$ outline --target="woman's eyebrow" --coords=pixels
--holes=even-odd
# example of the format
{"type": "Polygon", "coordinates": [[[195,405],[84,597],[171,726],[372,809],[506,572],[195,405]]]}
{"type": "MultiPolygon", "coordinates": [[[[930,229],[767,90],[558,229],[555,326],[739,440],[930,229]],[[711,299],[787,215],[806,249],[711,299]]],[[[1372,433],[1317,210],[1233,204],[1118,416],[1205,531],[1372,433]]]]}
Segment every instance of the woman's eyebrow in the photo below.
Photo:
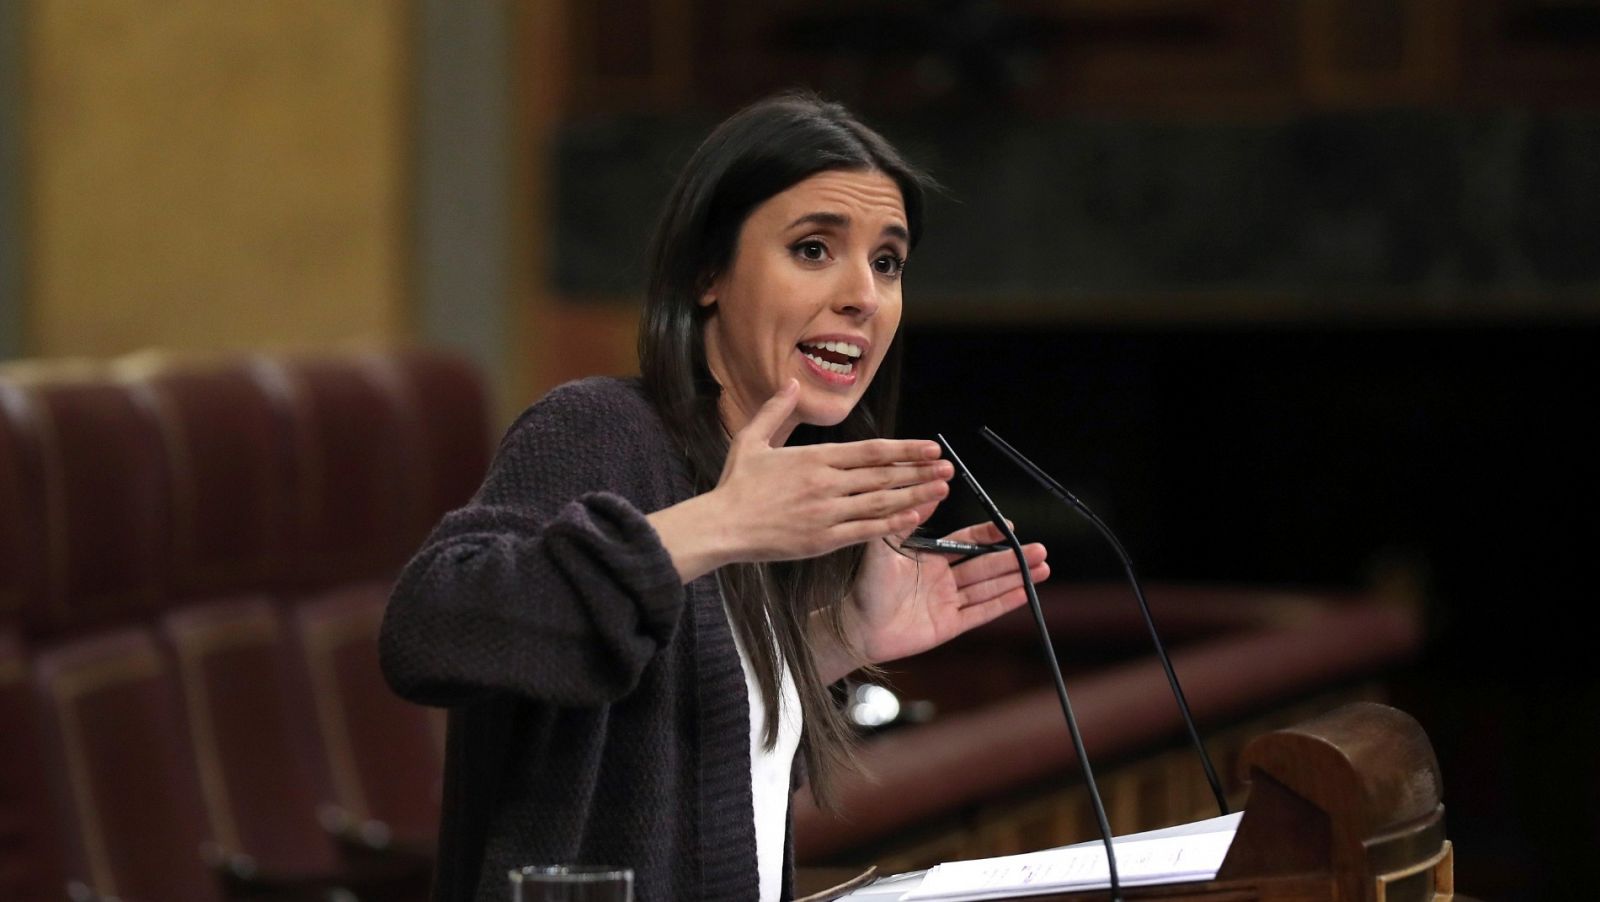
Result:
{"type": "Polygon", "coordinates": [[[821,225],[836,228],[848,227],[851,219],[846,215],[834,212],[812,212],[801,216],[789,225],[790,229],[803,224],[821,225]]]}
{"type": "MultiPolygon", "coordinates": [[[[833,212],[812,212],[799,217],[786,228],[791,229],[804,224],[819,225],[837,229],[848,227],[851,221],[849,215],[833,212]]],[[[909,242],[909,233],[906,228],[898,224],[891,224],[884,227],[882,234],[909,242]]]]}

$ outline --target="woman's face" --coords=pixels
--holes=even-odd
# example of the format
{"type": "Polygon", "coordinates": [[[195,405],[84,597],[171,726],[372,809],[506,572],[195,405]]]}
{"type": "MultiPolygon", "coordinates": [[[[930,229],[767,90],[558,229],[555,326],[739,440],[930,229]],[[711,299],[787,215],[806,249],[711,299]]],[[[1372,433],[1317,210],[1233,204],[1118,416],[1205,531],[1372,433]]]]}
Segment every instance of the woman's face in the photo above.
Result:
{"type": "Polygon", "coordinates": [[[835,425],[846,418],[872,380],[897,329],[901,314],[901,270],[909,250],[907,220],[899,187],[890,177],[876,170],[831,170],[812,176],[757,206],[743,223],[730,267],[716,278],[699,302],[713,309],[703,334],[709,368],[723,389],[720,412],[730,433],[737,433],[753,414],[791,378],[799,379],[800,391],[795,414],[774,439],[774,444],[785,441],[796,424],[835,425]]]}

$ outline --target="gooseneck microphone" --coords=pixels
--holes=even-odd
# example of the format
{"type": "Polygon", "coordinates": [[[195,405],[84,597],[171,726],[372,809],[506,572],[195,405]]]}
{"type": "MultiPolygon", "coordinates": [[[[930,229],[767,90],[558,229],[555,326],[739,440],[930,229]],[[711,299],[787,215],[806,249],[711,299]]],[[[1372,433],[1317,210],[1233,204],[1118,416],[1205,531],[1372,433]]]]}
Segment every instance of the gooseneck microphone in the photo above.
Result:
{"type": "Polygon", "coordinates": [[[1194,747],[1198,755],[1221,814],[1229,814],[1229,808],[1214,768],[1196,728],[1184,693],[1155,625],[1146,599],[1126,550],[1107,525],[1084,503],[986,426],[979,433],[1033,478],[1048,492],[1084,516],[1111,545],[1122,562],[1147,628],[1194,747]]]}
{"type": "Polygon", "coordinates": [[[1111,830],[1068,695],[1021,542],[1002,514],[942,434],[935,435],[963,478],[987,511],[991,521],[1002,534],[1017,560],[1030,607],[1037,627],[1042,646],[1085,782],[1107,854],[1110,896],[1113,902],[1122,902],[1119,879],[1111,830]]]}

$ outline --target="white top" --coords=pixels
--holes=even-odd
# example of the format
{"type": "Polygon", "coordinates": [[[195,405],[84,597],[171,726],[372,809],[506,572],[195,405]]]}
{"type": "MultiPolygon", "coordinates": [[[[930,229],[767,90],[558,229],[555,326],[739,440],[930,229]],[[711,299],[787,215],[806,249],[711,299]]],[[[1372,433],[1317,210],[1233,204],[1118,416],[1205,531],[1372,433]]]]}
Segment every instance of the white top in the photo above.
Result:
{"type": "Polygon", "coordinates": [[[777,902],[781,893],[792,766],[801,733],[802,719],[799,696],[787,661],[781,667],[780,710],[782,715],[775,747],[768,751],[764,743],[767,714],[751,662],[736,629],[733,633],[746,683],[749,704],[753,810],[761,902],[777,902]]]}

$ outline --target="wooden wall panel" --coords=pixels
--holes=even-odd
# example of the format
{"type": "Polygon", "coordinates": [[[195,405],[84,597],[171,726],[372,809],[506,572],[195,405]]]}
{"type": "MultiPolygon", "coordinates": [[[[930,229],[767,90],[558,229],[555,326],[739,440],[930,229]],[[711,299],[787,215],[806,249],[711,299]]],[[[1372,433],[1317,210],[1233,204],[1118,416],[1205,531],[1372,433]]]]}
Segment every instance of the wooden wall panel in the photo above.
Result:
{"type": "Polygon", "coordinates": [[[1294,98],[1292,6],[1224,0],[1014,0],[999,3],[799,2],[753,5],[727,0],[706,0],[698,4],[695,84],[698,94],[727,107],[793,84],[808,85],[867,109],[902,111],[951,104],[1038,114],[1080,109],[1185,107],[1196,102],[1224,108],[1281,107],[1294,98]]]}
{"type": "Polygon", "coordinates": [[[1590,0],[1022,0],[773,0],[646,0],[642,2],[543,0],[531,8],[565,14],[555,53],[530,53],[526,72],[546,89],[536,129],[546,169],[528,192],[534,258],[525,328],[530,396],[571,375],[614,368],[630,355],[644,237],[665,183],[711,123],[743,104],[784,87],[808,86],[852,106],[945,180],[962,205],[932,233],[918,270],[922,296],[942,292],[966,305],[948,318],[1159,323],[1450,319],[1464,315],[1586,316],[1592,308],[1592,279],[1566,236],[1589,233],[1590,112],[1600,106],[1600,6],[1590,0]],[[1030,218],[1043,224],[1014,241],[986,225],[1030,218]],[[1104,251],[1128,227],[1141,233],[1121,253],[1104,251]],[[987,227],[962,230],[960,216],[987,227]]]}
{"type": "Polygon", "coordinates": [[[1288,4],[1241,0],[955,0],[937,4],[898,0],[782,0],[758,5],[734,0],[650,0],[642,3],[604,2],[574,5],[572,101],[583,112],[726,111],[787,86],[809,86],[871,114],[950,113],[976,108],[991,113],[1054,115],[1088,112],[1166,112],[1221,116],[1458,103],[1586,104],[1600,103],[1600,7],[1588,0],[1300,0],[1288,4]]]}
{"type": "Polygon", "coordinates": [[[1306,99],[1320,108],[1366,107],[1429,103],[1452,97],[1459,83],[1460,10],[1432,0],[1306,0],[1300,11],[1300,69],[1306,99]]]}
{"type": "Polygon", "coordinates": [[[1463,47],[1462,98],[1475,103],[1593,107],[1600,102],[1600,5],[1586,0],[1463,0],[1460,7],[1463,47]]]}

